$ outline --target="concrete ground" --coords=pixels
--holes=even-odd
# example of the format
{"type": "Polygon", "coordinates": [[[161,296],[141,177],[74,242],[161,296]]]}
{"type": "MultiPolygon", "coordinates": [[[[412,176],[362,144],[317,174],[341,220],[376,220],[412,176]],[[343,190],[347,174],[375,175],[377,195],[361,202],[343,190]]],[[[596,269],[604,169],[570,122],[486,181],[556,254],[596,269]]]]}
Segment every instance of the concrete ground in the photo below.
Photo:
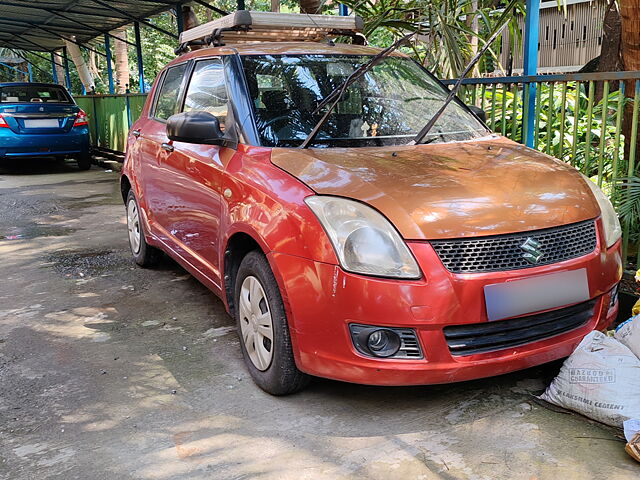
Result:
{"type": "Polygon", "coordinates": [[[331,479],[622,479],[639,478],[640,466],[624,453],[624,443],[609,430],[572,415],[550,411],[531,401],[558,369],[558,364],[489,379],[452,385],[405,388],[373,388],[317,379],[305,392],[285,398],[269,397],[253,384],[244,367],[231,318],[227,316],[220,301],[168,258],[158,269],[144,270],[133,265],[128,252],[124,212],[117,188],[117,174],[96,167],[80,173],[73,166],[46,162],[13,163],[0,165],[0,479],[48,479],[331,479]]]}

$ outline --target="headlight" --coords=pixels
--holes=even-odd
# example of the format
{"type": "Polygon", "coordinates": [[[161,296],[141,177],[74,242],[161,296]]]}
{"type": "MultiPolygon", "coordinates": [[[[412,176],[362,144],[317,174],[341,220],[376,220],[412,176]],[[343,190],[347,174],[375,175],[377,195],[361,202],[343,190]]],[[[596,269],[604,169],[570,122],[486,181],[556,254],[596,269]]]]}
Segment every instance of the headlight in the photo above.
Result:
{"type": "Polygon", "coordinates": [[[581,174],[583,178],[593,193],[599,205],[603,224],[607,247],[611,247],[622,235],[622,231],[618,216],[613,207],[610,201],[598,186],[587,177],[585,175],[581,174]]]}
{"type": "Polygon", "coordinates": [[[342,267],[348,271],[362,274],[410,279],[421,278],[420,270],[408,247],[394,228],[382,215],[372,208],[356,201],[330,196],[311,196],[304,200],[317,217],[329,236],[342,267]]]}

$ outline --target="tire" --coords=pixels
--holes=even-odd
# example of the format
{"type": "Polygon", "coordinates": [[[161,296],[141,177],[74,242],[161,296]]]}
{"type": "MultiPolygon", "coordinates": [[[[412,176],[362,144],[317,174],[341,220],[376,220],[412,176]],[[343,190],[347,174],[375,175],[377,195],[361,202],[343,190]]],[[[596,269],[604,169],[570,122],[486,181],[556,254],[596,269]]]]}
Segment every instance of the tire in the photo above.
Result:
{"type": "Polygon", "coordinates": [[[267,393],[278,396],[291,394],[300,391],[309,383],[310,377],[296,368],[285,310],[277,283],[266,258],[261,252],[253,251],[244,256],[235,279],[234,300],[237,329],[244,361],[255,383],[267,393]]]}
{"type": "Polygon", "coordinates": [[[88,154],[81,154],[78,156],[76,158],[77,165],[79,170],[83,171],[85,170],[89,170],[91,167],[92,162],[91,161],[91,155],[87,153],[88,154]]]}
{"type": "Polygon", "coordinates": [[[147,268],[157,265],[162,255],[160,250],[148,244],[145,239],[145,234],[143,224],[140,218],[138,203],[132,190],[130,190],[127,197],[126,206],[129,243],[130,248],[135,261],[139,266],[147,268]]]}

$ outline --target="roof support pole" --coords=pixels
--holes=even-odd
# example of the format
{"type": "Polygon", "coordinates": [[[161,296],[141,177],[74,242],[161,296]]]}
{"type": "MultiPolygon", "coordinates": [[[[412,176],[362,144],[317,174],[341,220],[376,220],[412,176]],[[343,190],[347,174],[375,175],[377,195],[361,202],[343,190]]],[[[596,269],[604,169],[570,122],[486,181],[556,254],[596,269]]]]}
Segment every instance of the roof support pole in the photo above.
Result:
{"type": "Polygon", "coordinates": [[[341,3],[340,3],[338,8],[340,17],[341,16],[347,16],[349,15],[348,8],[347,6],[341,3]]]}
{"type": "Polygon", "coordinates": [[[110,10],[114,11],[120,15],[131,20],[141,23],[162,33],[173,38],[177,39],[178,37],[172,33],[157,26],[147,21],[142,18],[138,18],[126,12],[114,7],[108,3],[102,0],[90,0],[95,3],[101,6],[110,10]]]}
{"type": "Polygon", "coordinates": [[[18,73],[27,74],[29,73],[24,71],[23,71],[11,65],[7,64],[3,62],[0,62],[0,66],[1,65],[10,69],[18,73]]]}
{"type": "Polygon", "coordinates": [[[230,13],[226,11],[209,4],[206,2],[202,0],[193,0],[193,2],[203,6],[206,8],[211,10],[219,14],[224,16],[229,14],[230,13]]]}
{"type": "Polygon", "coordinates": [[[65,74],[65,78],[67,90],[71,93],[72,89],[71,79],[70,75],[68,58],[67,51],[66,47],[63,47],[63,59],[65,74]]]}
{"type": "Polygon", "coordinates": [[[175,7],[176,13],[176,17],[177,29],[179,35],[184,29],[184,18],[182,10],[182,4],[178,3],[177,3],[175,7]]]}
{"type": "Polygon", "coordinates": [[[31,72],[31,68],[35,68],[38,71],[45,75],[47,74],[47,71],[43,69],[36,65],[27,58],[25,54],[18,51],[13,50],[12,48],[8,48],[16,57],[20,58],[26,62],[27,64],[27,72],[22,72],[28,75],[33,75],[29,72],[31,72]]]}
{"type": "Polygon", "coordinates": [[[237,0],[237,10],[244,10],[246,9],[245,2],[244,0],[237,0]]]}
{"type": "Polygon", "coordinates": [[[139,86],[139,93],[145,93],[144,68],[142,54],[142,50],[140,30],[140,26],[139,22],[134,22],[134,30],[136,47],[137,61],[138,72],[139,86]]]}
{"type": "MultiPolygon", "coordinates": [[[[525,32],[524,47],[524,58],[523,65],[524,75],[536,75],[538,63],[539,28],[540,6],[540,0],[526,0],[525,32]]],[[[535,143],[534,133],[536,109],[537,83],[526,83],[524,86],[524,104],[523,127],[524,142],[526,146],[533,148],[535,143]]]]}
{"type": "Polygon", "coordinates": [[[112,63],[111,61],[112,57],[111,55],[110,40],[110,35],[104,34],[104,40],[106,56],[106,61],[108,81],[109,94],[114,94],[115,92],[112,63]]]}
{"type": "Polygon", "coordinates": [[[51,55],[51,60],[52,78],[52,82],[56,84],[58,83],[58,77],[56,68],[56,64],[55,59],[53,51],[50,55],[51,55]]]}
{"type": "Polygon", "coordinates": [[[33,82],[33,73],[31,63],[29,63],[31,62],[27,63],[28,74],[29,82],[33,82]]]}

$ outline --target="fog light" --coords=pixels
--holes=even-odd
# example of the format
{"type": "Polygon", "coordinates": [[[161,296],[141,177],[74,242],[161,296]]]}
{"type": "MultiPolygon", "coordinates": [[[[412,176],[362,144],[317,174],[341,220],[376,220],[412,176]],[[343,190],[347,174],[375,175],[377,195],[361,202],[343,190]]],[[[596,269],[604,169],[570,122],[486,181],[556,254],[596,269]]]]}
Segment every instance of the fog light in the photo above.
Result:
{"type": "Polygon", "coordinates": [[[610,298],[609,309],[614,308],[618,301],[618,299],[619,284],[618,284],[611,290],[610,294],[610,298]]]}
{"type": "Polygon", "coordinates": [[[381,359],[391,358],[396,359],[423,359],[423,354],[416,333],[413,329],[394,327],[385,327],[369,325],[355,324],[349,324],[349,328],[353,345],[359,353],[368,357],[373,357],[381,359]]]}
{"type": "Polygon", "coordinates": [[[395,355],[398,351],[400,347],[400,338],[394,331],[386,329],[380,329],[372,331],[368,336],[366,346],[373,355],[380,357],[389,357],[395,355]]]}

